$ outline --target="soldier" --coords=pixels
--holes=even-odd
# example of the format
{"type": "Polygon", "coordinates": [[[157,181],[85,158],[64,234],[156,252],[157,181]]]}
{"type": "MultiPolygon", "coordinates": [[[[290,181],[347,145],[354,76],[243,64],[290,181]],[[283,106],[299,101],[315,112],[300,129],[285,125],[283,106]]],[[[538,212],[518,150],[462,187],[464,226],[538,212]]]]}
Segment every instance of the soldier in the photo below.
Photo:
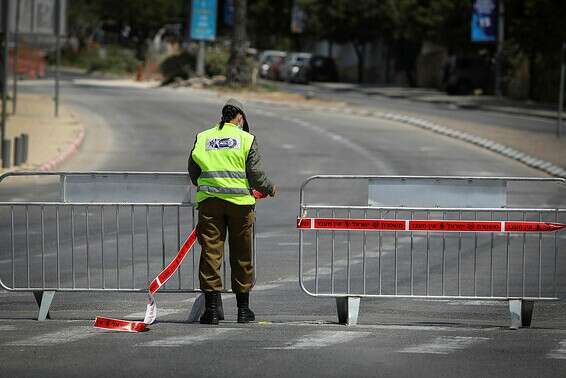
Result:
{"type": "Polygon", "coordinates": [[[198,204],[198,240],[202,247],[199,268],[199,276],[200,286],[205,296],[205,311],[200,320],[200,324],[218,324],[221,301],[222,280],[219,272],[223,258],[226,230],[229,238],[231,274],[231,287],[236,296],[238,309],[237,316],[238,323],[247,323],[255,320],[255,315],[249,307],[249,293],[253,285],[252,244],[252,232],[255,215],[254,211],[256,199],[251,190],[274,197],[277,190],[262,169],[260,156],[256,139],[250,132],[242,104],[236,100],[230,98],[223,107],[220,123],[209,129],[198,134],[189,158],[188,169],[192,183],[197,186],[196,200],[198,204]]]}

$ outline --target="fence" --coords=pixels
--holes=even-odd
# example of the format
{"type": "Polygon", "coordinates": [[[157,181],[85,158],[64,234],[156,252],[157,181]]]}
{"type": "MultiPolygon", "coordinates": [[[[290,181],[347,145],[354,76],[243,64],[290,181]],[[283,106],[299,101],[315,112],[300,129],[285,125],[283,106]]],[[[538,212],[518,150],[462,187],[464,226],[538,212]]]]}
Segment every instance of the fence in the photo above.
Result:
{"type": "MultiPolygon", "coordinates": [[[[31,190],[30,198],[22,198],[9,202],[0,202],[0,246],[0,286],[6,290],[33,292],[40,307],[38,319],[42,320],[49,317],[49,308],[55,292],[146,292],[148,284],[176,254],[184,238],[195,226],[195,207],[191,199],[191,185],[187,173],[143,172],[11,172],[0,175],[0,190],[19,198],[31,190]]],[[[160,292],[192,293],[198,292],[198,251],[194,250],[179,270],[160,292]]],[[[226,284],[230,272],[226,255],[223,265],[223,279],[226,284]]],[[[254,266],[257,259],[254,252],[254,266]]]]}
{"type": "Polygon", "coordinates": [[[300,193],[299,242],[299,277],[302,290],[313,297],[336,297],[339,322],[349,324],[357,323],[360,298],[395,298],[469,300],[508,300],[513,328],[530,325],[534,301],[561,300],[565,287],[563,277],[566,272],[566,255],[558,253],[566,249],[566,236],[561,227],[566,221],[566,209],[563,204],[566,179],[517,178],[362,176],[323,175],[311,177],[303,183],[300,193]]]}

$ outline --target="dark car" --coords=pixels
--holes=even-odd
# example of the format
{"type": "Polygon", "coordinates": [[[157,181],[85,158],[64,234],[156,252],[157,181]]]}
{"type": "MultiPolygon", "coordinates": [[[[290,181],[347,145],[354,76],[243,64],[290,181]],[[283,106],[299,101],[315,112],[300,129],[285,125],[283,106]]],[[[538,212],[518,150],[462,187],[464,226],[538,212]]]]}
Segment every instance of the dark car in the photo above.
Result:
{"type": "Polygon", "coordinates": [[[338,81],[338,75],[336,66],[334,61],[332,58],[321,56],[314,56],[310,59],[309,66],[310,66],[309,79],[312,81],[327,81],[334,82],[338,81]]]}
{"type": "Polygon", "coordinates": [[[328,57],[312,55],[308,53],[293,53],[288,56],[283,66],[283,79],[289,82],[306,84],[310,81],[338,81],[338,76],[336,66],[333,59],[328,57]]]}
{"type": "Polygon", "coordinates": [[[444,67],[443,81],[444,87],[447,93],[453,95],[466,95],[471,94],[478,90],[485,94],[493,92],[493,66],[489,58],[481,56],[465,56],[463,57],[451,57],[444,67]]]}

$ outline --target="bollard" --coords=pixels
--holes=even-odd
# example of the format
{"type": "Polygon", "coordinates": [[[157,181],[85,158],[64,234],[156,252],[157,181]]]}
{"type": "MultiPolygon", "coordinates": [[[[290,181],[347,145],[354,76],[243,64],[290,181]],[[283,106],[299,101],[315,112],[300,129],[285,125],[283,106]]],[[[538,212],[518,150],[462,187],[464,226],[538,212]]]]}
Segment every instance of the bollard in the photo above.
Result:
{"type": "Polygon", "coordinates": [[[15,137],[14,142],[14,152],[13,156],[14,166],[17,166],[21,164],[21,151],[22,153],[21,138],[19,137],[15,137]]]}
{"type": "Polygon", "coordinates": [[[20,135],[21,141],[21,147],[22,152],[21,157],[21,163],[26,163],[28,159],[29,143],[29,136],[27,133],[23,133],[20,135]]]}
{"type": "Polygon", "coordinates": [[[10,140],[3,140],[2,143],[2,168],[10,168],[11,142],[10,140]]]}

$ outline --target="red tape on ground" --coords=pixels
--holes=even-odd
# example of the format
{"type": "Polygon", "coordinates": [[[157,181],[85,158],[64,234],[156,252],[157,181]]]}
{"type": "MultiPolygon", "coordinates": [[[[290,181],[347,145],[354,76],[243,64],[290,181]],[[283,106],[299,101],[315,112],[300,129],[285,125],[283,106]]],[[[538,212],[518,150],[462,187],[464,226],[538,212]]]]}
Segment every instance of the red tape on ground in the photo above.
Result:
{"type": "Polygon", "coordinates": [[[407,220],[385,219],[354,219],[332,218],[298,218],[297,223],[297,228],[301,229],[324,230],[369,231],[381,231],[446,232],[503,232],[510,233],[515,232],[519,233],[532,232],[554,232],[563,229],[566,225],[557,223],[541,222],[490,221],[469,221],[457,220],[453,221],[441,220],[407,220]]]}
{"type": "Polygon", "coordinates": [[[196,242],[197,236],[195,227],[189,235],[183,244],[175,257],[167,266],[151,283],[148,288],[148,303],[144,322],[115,319],[103,317],[95,317],[94,327],[103,329],[126,332],[141,332],[149,330],[147,326],[153,322],[157,315],[157,310],[155,301],[153,296],[174,274],[177,270],[188,253],[196,242]]]}

